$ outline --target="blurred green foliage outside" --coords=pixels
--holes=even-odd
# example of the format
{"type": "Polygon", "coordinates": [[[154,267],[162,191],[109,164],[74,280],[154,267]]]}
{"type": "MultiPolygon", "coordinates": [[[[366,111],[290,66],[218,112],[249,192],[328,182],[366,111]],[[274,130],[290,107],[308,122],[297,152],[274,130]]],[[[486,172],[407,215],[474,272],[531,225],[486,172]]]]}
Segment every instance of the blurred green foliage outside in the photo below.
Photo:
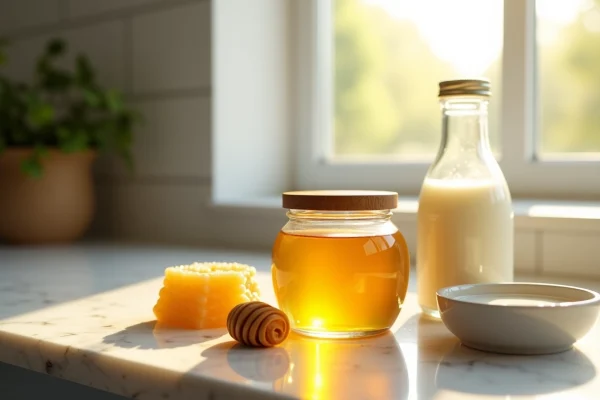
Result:
{"type": "MultiPolygon", "coordinates": [[[[441,131],[440,111],[437,99],[437,85],[440,80],[461,78],[451,64],[442,60],[432,52],[413,21],[395,18],[382,8],[366,4],[361,0],[334,0],[334,104],[335,156],[395,156],[404,159],[430,160],[438,149],[441,131]]],[[[600,151],[600,34],[581,21],[587,16],[582,12],[576,21],[565,29],[558,44],[538,48],[539,66],[540,149],[544,152],[584,152],[600,151]]],[[[492,80],[493,97],[490,104],[490,140],[495,151],[499,151],[501,62],[499,57],[483,74],[492,80]]]]}

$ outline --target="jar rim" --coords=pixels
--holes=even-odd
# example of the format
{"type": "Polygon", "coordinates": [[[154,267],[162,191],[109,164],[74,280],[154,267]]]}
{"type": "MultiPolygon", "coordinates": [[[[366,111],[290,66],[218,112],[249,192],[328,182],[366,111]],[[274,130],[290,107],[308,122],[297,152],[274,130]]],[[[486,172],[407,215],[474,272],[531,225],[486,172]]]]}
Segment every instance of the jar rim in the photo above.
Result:
{"type": "Polygon", "coordinates": [[[343,190],[317,190],[313,191],[299,191],[283,192],[282,199],[283,208],[298,210],[331,211],[366,211],[389,210],[397,208],[398,196],[397,192],[381,191],[343,190]]]}
{"type": "Polygon", "coordinates": [[[286,214],[290,221],[294,220],[299,221],[305,220],[308,221],[333,221],[342,222],[344,221],[389,220],[393,214],[391,210],[367,210],[345,211],[312,210],[290,209],[286,214]]]}

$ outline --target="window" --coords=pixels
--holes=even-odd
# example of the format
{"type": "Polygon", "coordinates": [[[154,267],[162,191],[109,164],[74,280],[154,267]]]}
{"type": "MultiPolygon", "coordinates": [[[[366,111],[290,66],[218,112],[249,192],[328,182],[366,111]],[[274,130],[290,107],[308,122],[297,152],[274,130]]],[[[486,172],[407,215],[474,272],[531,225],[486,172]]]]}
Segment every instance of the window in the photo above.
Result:
{"type": "Polygon", "coordinates": [[[437,83],[444,79],[485,76],[492,80],[493,96],[490,107],[490,140],[515,197],[583,197],[600,194],[600,95],[600,1],[586,0],[561,1],[549,0],[406,0],[313,0],[303,2],[300,18],[300,120],[298,171],[298,186],[302,188],[385,188],[416,196],[429,164],[433,159],[440,140],[440,113],[437,101],[437,83]]]}
{"type": "Polygon", "coordinates": [[[557,159],[566,157],[597,158],[600,152],[600,2],[585,0],[573,0],[565,2],[546,0],[538,0],[536,4],[537,8],[537,29],[540,118],[540,125],[537,148],[540,158],[557,159]]]}
{"type": "MultiPolygon", "coordinates": [[[[428,161],[436,154],[440,140],[440,112],[435,96],[438,81],[464,76],[489,76],[496,85],[500,82],[502,42],[502,23],[503,5],[501,0],[405,1],[373,0],[333,0],[333,128],[331,132],[334,143],[330,157],[396,156],[396,158],[428,161]]],[[[496,119],[489,133],[496,148],[500,145],[496,119]]],[[[498,91],[494,90],[494,106],[500,105],[498,91]]],[[[495,108],[492,113],[494,117],[498,114],[495,108]]]]}

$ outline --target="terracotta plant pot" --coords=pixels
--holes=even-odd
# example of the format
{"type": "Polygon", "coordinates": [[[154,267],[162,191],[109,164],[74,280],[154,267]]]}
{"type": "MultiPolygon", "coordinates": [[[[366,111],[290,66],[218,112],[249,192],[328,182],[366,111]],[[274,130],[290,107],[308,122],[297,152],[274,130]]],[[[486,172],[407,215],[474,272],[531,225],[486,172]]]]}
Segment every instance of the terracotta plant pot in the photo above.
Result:
{"type": "Polygon", "coordinates": [[[44,175],[40,178],[31,178],[22,171],[20,166],[22,161],[30,155],[32,149],[20,148],[8,148],[0,156],[0,239],[13,243],[34,244],[69,242],[79,238],[89,226],[92,220],[95,208],[93,184],[91,169],[92,163],[96,156],[95,152],[89,151],[68,154],[52,149],[42,160],[44,175]]]}

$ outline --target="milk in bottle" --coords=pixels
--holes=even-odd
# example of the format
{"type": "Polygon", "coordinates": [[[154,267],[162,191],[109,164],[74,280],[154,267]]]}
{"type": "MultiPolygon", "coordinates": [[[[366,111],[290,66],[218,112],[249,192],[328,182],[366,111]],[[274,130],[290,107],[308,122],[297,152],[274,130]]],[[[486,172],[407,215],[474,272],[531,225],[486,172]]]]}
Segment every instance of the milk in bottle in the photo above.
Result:
{"type": "Polygon", "coordinates": [[[489,80],[461,80],[440,82],[440,99],[443,116],[443,129],[442,142],[436,159],[430,168],[423,183],[419,199],[417,253],[418,298],[424,313],[439,318],[436,300],[436,291],[441,288],[460,284],[513,281],[513,215],[510,193],[503,175],[490,149],[487,126],[487,110],[490,87],[489,80]]]}

